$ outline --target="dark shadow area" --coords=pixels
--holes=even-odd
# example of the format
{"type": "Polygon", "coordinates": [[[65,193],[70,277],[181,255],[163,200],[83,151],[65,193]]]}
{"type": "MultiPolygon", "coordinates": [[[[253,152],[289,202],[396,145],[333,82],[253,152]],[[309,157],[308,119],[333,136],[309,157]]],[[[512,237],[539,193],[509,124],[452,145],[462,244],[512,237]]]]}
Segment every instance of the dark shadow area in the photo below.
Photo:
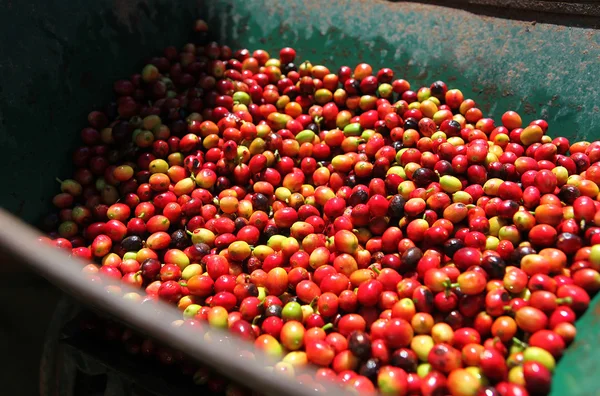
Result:
{"type": "Polygon", "coordinates": [[[39,377],[41,356],[46,338],[46,331],[53,316],[60,292],[44,279],[26,269],[15,259],[0,253],[0,298],[3,302],[0,306],[0,352],[2,357],[0,379],[2,383],[2,394],[10,394],[28,396],[39,395],[39,377]]]}

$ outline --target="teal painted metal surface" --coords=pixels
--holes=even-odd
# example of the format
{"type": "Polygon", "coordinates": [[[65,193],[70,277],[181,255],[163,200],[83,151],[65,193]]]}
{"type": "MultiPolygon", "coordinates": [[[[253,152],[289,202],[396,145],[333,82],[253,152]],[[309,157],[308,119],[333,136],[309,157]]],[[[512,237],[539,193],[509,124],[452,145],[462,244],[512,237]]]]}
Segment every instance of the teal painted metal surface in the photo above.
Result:
{"type": "MultiPolygon", "coordinates": [[[[600,34],[596,30],[492,18],[449,8],[411,3],[299,0],[276,1],[256,0],[242,2],[234,0],[208,1],[127,0],[11,2],[0,0],[0,33],[5,41],[0,49],[0,149],[5,169],[0,198],[0,205],[34,223],[48,208],[49,199],[59,189],[53,178],[70,175],[70,152],[76,144],[87,113],[110,100],[112,81],[138,71],[148,57],[170,44],[181,45],[186,41],[191,23],[198,15],[206,18],[215,30],[217,38],[233,47],[264,48],[274,54],[283,46],[295,46],[301,59],[324,64],[331,68],[367,61],[375,68],[387,66],[416,86],[441,79],[478,102],[485,115],[497,118],[507,109],[520,111],[526,122],[539,117],[549,120],[551,135],[582,139],[600,137],[600,34]]],[[[577,340],[558,367],[552,394],[587,395],[598,394],[594,375],[599,362],[600,333],[596,330],[600,316],[599,297],[579,324],[577,340]]]]}

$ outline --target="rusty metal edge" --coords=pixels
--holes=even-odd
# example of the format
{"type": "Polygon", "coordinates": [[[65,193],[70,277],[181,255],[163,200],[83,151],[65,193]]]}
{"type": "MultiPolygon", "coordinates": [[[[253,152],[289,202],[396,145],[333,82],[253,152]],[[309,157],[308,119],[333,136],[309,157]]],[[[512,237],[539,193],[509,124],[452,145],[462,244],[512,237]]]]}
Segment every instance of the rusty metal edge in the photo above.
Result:
{"type": "MultiPolygon", "coordinates": [[[[563,16],[569,16],[575,18],[587,18],[582,20],[568,21],[561,21],[585,25],[594,25],[600,22],[600,0],[595,0],[587,2],[573,2],[542,0],[408,0],[408,2],[413,2],[437,5],[477,12],[483,11],[491,16],[525,18],[534,19],[544,19],[545,14],[557,14],[563,16]],[[528,12],[528,15],[519,15],[515,13],[524,11],[528,12]]],[[[560,20],[552,18],[551,23],[560,23],[560,20]]],[[[390,0],[393,2],[399,2],[395,0],[390,0]]]]}

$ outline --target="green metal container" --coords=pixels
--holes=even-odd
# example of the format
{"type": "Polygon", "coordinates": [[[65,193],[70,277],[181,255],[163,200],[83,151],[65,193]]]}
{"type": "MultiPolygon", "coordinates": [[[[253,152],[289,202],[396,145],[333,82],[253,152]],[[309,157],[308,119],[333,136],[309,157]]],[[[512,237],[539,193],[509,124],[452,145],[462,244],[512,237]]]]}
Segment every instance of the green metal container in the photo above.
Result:
{"type": "MultiPolygon", "coordinates": [[[[70,155],[78,140],[88,112],[107,103],[112,96],[112,81],[139,71],[147,59],[168,45],[181,45],[186,42],[193,21],[198,17],[206,19],[213,30],[214,38],[235,48],[263,48],[275,55],[282,46],[294,46],[302,62],[323,63],[332,69],[365,61],[377,68],[387,66],[416,86],[427,85],[440,78],[476,101],[486,116],[498,117],[507,109],[519,111],[526,122],[538,118],[545,118],[550,124],[549,134],[574,139],[592,139],[600,136],[600,34],[592,26],[599,21],[568,16],[540,14],[531,18],[519,12],[520,20],[491,17],[494,11],[473,13],[459,9],[411,2],[290,0],[284,1],[255,0],[241,1],[98,0],[94,2],[74,0],[70,1],[0,1],[0,29],[4,42],[0,49],[0,152],[4,165],[0,205],[34,224],[50,208],[49,200],[59,190],[54,177],[67,177],[71,170],[70,155]],[[544,18],[561,24],[540,23],[544,18]]],[[[600,362],[600,333],[595,327],[600,319],[600,305],[597,297],[587,314],[578,322],[578,337],[558,366],[553,387],[553,395],[597,395],[595,369],[600,362]]],[[[466,7],[472,2],[458,1],[466,7]]]]}

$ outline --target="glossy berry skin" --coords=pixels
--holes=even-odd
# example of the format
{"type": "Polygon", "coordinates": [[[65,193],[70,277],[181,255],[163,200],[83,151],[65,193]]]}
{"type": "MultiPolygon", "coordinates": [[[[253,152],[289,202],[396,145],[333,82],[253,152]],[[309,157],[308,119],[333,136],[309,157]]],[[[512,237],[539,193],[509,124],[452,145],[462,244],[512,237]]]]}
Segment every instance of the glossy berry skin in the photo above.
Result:
{"type": "Polygon", "coordinates": [[[377,280],[370,280],[363,283],[359,286],[357,294],[358,301],[361,305],[368,306],[373,306],[377,304],[380,295],[383,291],[383,286],[381,282],[377,280]]]}
{"type": "Polygon", "coordinates": [[[335,353],[333,348],[329,344],[322,340],[314,340],[316,341],[309,342],[306,346],[306,351],[308,360],[313,363],[317,365],[326,367],[330,365],[334,358],[335,353]]]}
{"type": "Polygon", "coordinates": [[[388,366],[380,367],[377,377],[377,385],[380,391],[384,395],[402,395],[407,393],[408,385],[408,381],[406,372],[399,368],[388,366]]]}
{"type": "Polygon", "coordinates": [[[170,280],[161,284],[158,291],[158,296],[163,299],[170,302],[174,302],[180,299],[182,295],[181,285],[174,281],[170,280]]]}
{"type": "Polygon", "coordinates": [[[548,394],[550,390],[551,372],[544,366],[537,362],[530,361],[523,364],[523,374],[525,382],[525,387],[531,394],[548,394]]]}
{"type": "Polygon", "coordinates": [[[408,346],[413,337],[414,333],[412,328],[410,324],[406,321],[400,318],[390,319],[384,331],[384,339],[390,348],[398,348],[408,346]]]}
{"type": "Polygon", "coordinates": [[[348,348],[353,354],[355,356],[361,359],[366,359],[370,355],[371,351],[371,340],[368,334],[360,331],[353,331],[348,337],[348,348]]]}
{"type": "Polygon", "coordinates": [[[428,357],[428,361],[434,369],[444,373],[448,373],[455,369],[462,367],[460,351],[456,349],[449,345],[441,343],[434,346],[430,351],[428,357]]]}

